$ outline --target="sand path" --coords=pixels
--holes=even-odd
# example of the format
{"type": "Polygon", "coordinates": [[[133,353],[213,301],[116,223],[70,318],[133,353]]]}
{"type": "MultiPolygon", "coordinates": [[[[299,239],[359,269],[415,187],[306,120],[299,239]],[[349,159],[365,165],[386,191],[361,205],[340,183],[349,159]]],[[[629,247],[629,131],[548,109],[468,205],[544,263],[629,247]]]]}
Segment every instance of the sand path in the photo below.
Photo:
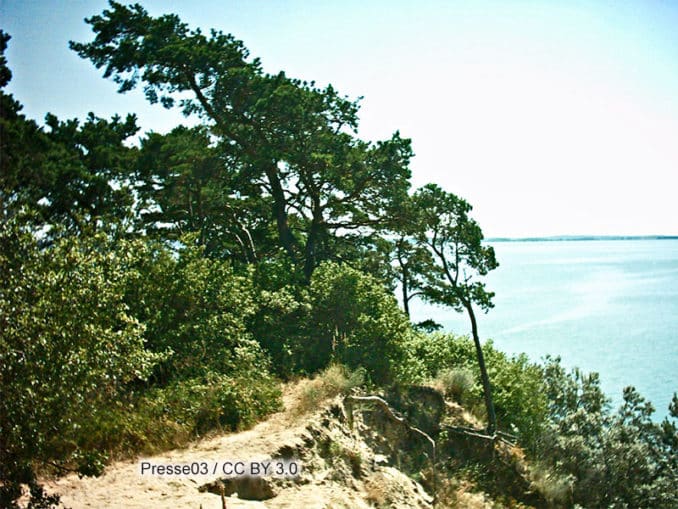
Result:
{"type": "MultiPolygon", "coordinates": [[[[217,479],[220,475],[206,475],[163,477],[141,474],[141,462],[146,461],[156,464],[189,464],[193,462],[204,462],[222,465],[225,460],[254,460],[266,458],[281,446],[292,441],[304,431],[306,417],[298,411],[299,398],[308,380],[286,385],[283,392],[284,410],[271,416],[251,429],[243,432],[223,435],[198,441],[185,449],[168,451],[157,455],[113,463],[107,467],[103,475],[97,478],[79,478],[75,474],[46,482],[46,489],[61,493],[63,506],[75,509],[84,508],[138,508],[173,507],[203,509],[222,508],[221,498],[213,494],[199,492],[197,487],[217,479]]],[[[242,500],[227,496],[227,508],[299,507],[300,498],[305,501],[303,507],[325,507],[322,501],[328,494],[312,494],[309,486],[302,486],[291,490],[287,490],[267,503],[242,500]]]]}

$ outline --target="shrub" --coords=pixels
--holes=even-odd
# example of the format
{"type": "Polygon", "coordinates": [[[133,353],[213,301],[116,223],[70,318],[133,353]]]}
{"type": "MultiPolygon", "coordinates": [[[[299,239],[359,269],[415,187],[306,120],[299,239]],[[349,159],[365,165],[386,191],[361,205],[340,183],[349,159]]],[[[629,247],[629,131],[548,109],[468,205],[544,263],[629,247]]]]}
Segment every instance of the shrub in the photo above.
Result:
{"type": "MultiPolygon", "coordinates": [[[[615,412],[611,412],[608,401],[601,389],[599,378],[595,373],[586,375],[577,370],[567,373],[556,359],[546,358],[544,373],[549,403],[548,428],[540,440],[539,456],[558,476],[573,478],[572,496],[574,503],[589,507],[611,507],[666,508],[675,507],[678,491],[675,481],[678,475],[678,434],[675,423],[666,419],[660,424],[652,421],[653,407],[631,387],[625,388],[623,405],[615,412]]],[[[670,409],[672,418],[678,418],[678,398],[674,398],[674,403],[670,409]]]]}
{"type": "MultiPolygon", "coordinates": [[[[129,383],[146,377],[161,356],[145,351],[143,343],[144,326],[130,315],[124,299],[128,266],[133,264],[140,247],[139,242],[113,241],[104,235],[63,239],[41,251],[34,236],[24,232],[10,221],[0,224],[0,370],[0,462],[1,483],[5,493],[17,482],[32,482],[31,462],[51,460],[77,460],[84,472],[89,472],[92,466],[77,445],[81,429],[96,412],[116,399],[129,383]]],[[[11,505],[6,497],[0,502],[11,505]]]]}
{"type": "Polygon", "coordinates": [[[442,369],[431,383],[445,395],[452,398],[459,403],[462,404],[470,400],[475,389],[476,381],[476,376],[469,368],[465,367],[455,367],[442,369]]]}
{"type": "Polygon", "coordinates": [[[272,369],[280,376],[287,377],[304,369],[304,351],[307,346],[305,325],[309,322],[310,305],[307,286],[298,284],[292,264],[284,260],[270,260],[259,263],[253,272],[254,288],[254,297],[256,304],[256,312],[248,318],[247,325],[248,329],[272,359],[272,369]]]}
{"type": "Polygon", "coordinates": [[[170,428],[180,429],[179,435],[197,436],[213,429],[237,429],[248,426],[263,416],[279,408],[281,403],[279,384],[270,374],[270,362],[264,351],[248,330],[248,323],[257,311],[252,270],[247,268],[238,273],[228,261],[206,257],[203,248],[197,246],[191,236],[185,236],[175,253],[160,245],[151,245],[135,269],[137,277],[128,289],[127,298],[133,311],[146,325],[145,339],[147,347],[156,352],[169,352],[164,362],[157,367],[149,391],[141,396],[148,408],[157,409],[146,419],[152,421],[164,418],[171,423],[170,428]]]}
{"type": "Polygon", "coordinates": [[[276,380],[259,372],[248,373],[244,372],[230,376],[213,373],[198,378],[175,380],[163,387],[156,387],[139,392],[124,395],[111,405],[96,410],[82,427],[77,439],[78,449],[89,453],[106,450],[112,456],[123,457],[140,453],[151,453],[184,446],[189,442],[214,430],[234,430],[249,427],[267,414],[279,410],[281,406],[280,387],[276,380]]]}
{"type": "Polygon", "coordinates": [[[315,377],[304,389],[301,396],[297,410],[300,414],[317,408],[324,401],[341,394],[347,394],[354,388],[363,385],[365,381],[365,371],[362,367],[352,371],[342,365],[333,363],[315,377]]]}
{"type": "Polygon", "coordinates": [[[155,371],[154,382],[163,384],[175,379],[200,377],[209,372],[230,374],[240,362],[234,352],[243,349],[258,357],[255,361],[268,365],[262,352],[247,330],[247,321],[256,311],[253,295],[251,273],[237,274],[229,262],[205,257],[203,249],[195,246],[190,237],[185,237],[183,246],[175,254],[160,245],[147,249],[146,254],[135,268],[136,275],[128,289],[127,300],[134,315],[147,326],[144,336],[147,348],[157,353],[168,353],[165,360],[155,371]]]}
{"type": "MultiPolygon", "coordinates": [[[[537,365],[529,362],[525,355],[521,355],[510,357],[494,348],[492,342],[488,341],[482,346],[492,388],[495,407],[500,428],[517,434],[525,446],[532,446],[539,435],[545,423],[547,412],[546,396],[541,368],[537,365]]],[[[474,343],[470,338],[446,333],[418,334],[412,346],[415,356],[421,359],[423,374],[429,379],[436,378],[440,384],[464,384],[466,388],[464,403],[478,413],[482,413],[482,388],[474,343]],[[469,383],[468,376],[470,372],[473,377],[473,383],[469,383]]]]}
{"type": "Polygon", "coordinates": [[[539,365],[530,362],[525,354],[509,356],[495,349],[492,345],[488,344],[484,347],[489,376],[493,387],[493,394],[498,421],[506,431],[516,434],[524,447],[530,450],[534,450],[536,441],[545,428],[548,410],[545,388],[542,371],[539,365]]]}
{"type": "Polygon", "coordinates": [[[474,343],[470,338],[447,333],[433,332],[435,333],[418,333],[411,345],[414,356],[421,360],[422,366],[422,376],[428,379],[433,378],[442,371],[453,367],[466,367],[471,369],[475,374],[477,363],[474,343]]]}
{"type": "Polygon", "coordinates": [[[321,369],[329,364],[332,359],[344,364],[353,369],[363,366],[372,380],[380,384],[394,378],[394,365],[401,364],[407,356],[405,347],[411,328],[408,319],[399,308],[395,299],[379,281],[355,269],[332,263],[323,263],[315,272],[309,289],[311,309],[307,332],[308,342],[304,346],[304,367],[311,372],[321,369]]]}
{"type": "Polygon", "coordinates": [[[189,432],[191,437],[197,437],[213,430],[235,430],[249,427],[262,417],[281,408],[280,391],[279,384],[269,377],[256,378],[242,374],[234,377],[210,372],[205,377],[175,381],[166,387],[150,391],[144,398],[145,402],[152,410],[153,417],[158,420],[163,419],[175,423],[189,432]]]}

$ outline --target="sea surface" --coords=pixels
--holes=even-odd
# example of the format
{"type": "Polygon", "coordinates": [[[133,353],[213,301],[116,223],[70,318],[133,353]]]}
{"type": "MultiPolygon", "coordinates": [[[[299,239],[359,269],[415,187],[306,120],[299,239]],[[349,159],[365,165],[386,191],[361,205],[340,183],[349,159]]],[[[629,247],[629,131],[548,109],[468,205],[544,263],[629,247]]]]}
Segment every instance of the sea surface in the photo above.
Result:
{"type": "MultiPolygon", "coordinates": [[[[501,266],[486,277],[486,288],[495,292],[495,307],[486,314],[478,313],[479,331],[483,339],[491,338],[497,348],[510,354],[525,352],[532,360],[539,361],[544,355],[560,356],[567,368],[576,366],[587,372],[595,371],[600,374],[602,388],[610,396],[615,407],[621,403],[623,388],[632,384],[656,409],[655,419],[659,420],[668,414],[668,406],[674,392],[678,392],[678,239],[637,239],[631,240],[524,241],[491,242],[501,266]]],[[[432,318],[448,330],[458,333],[471,333],[467,316],[448,309],[417,302],[411,305],[414,322],[432,318]]]]}

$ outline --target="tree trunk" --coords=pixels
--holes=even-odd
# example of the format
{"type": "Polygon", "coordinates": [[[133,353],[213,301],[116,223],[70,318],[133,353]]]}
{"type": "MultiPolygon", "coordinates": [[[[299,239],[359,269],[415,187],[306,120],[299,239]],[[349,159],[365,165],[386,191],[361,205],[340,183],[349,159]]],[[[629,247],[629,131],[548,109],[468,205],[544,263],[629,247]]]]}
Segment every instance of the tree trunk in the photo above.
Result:
{"type": "Polygon", "coordinates": [[[409,295],[409,288],[408,281],[409,275],[408,264],[403,262],[401,254],[401,243],[403,239],[401,238],[396,244],[397,261],[400,266],[401,270],[402,277],[401,282],[402,286],[401,286],[404,311],[409,319],[410,318],[409,301],[411,297],[409,295]]]}
{"type": "Polygon", "coordinates": [[[304,250],[304,276],[307,283],[310,283],[312,275],[318,263],[318,249],[326,238],[326,226],[324,221],[323,210],[321,206],[320,195],[313,186],[308,186],[312,193],[311,202],[312,200],[312,218],[306,239],[306,244],[304,250]]]}
{"type": "Polygon", "coordinates": [[[409,301],[408,289],[407,285],[407,281],[404,277],[402,283],[402,289],[403,303],[404,311],[406,314],[408,318],[410,318],[409,301]]]}
{"type": "Polygon", "coordinates": [[[481,378],[483,386],[484,397],[488,418],[488,423],[487,432],[491,435],[495,433],[497,426],[496,417],[489,378],[486,367],[478,333],[476,318],[473,310],[472,303],[464,300],[463,304],[468,313],[472,327],[472,333],[481,374],[481,378]]]}
{"type": "Polygon", "coordinates": [[[322,232],[322,224],[315,218],[314,218],[310,227],[306,242],[304,253],[305,260],[304,261],[304,276],[307,283],[309,284],[317,263],[317,252],[316,250],[319,239],[322,232]]]}
{"type": "Polygon", "coordinates": [[[280,243],[290,257],[295,265],[297,261],[297,241],[292,232],[289,226],[284,191],[282,187],[276,166],[274,164],[266,169],[266,173],[271,189],[271,193],[273,201],[273,215],[277,226],[280,243]]]}
{"type": "Polygon", "coordinates": [[[407,281],[409,276],[406,267],[402,266],[402,292],[403,304],[404,310],[408,318],[410,318],[409,301],[410,299],[408,285],[407,281]]]}

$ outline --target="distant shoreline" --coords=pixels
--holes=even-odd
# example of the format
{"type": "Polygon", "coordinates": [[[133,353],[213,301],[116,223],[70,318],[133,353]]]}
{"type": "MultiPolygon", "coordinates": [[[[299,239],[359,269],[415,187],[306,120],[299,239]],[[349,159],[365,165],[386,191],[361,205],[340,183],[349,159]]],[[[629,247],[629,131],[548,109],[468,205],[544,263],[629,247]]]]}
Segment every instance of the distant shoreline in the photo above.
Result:
{"type": "Polygon", "coordinates": [[[647,235],[639,236],[629,235],[627,236],[621,235],[599,236],[591,235],[566,235],[562,236],[534,237],[493,237],[485,239],[486,242],[534,242],[573,241],[598,241],[621,240],[678,240],[678,235],[647,235]]]}

